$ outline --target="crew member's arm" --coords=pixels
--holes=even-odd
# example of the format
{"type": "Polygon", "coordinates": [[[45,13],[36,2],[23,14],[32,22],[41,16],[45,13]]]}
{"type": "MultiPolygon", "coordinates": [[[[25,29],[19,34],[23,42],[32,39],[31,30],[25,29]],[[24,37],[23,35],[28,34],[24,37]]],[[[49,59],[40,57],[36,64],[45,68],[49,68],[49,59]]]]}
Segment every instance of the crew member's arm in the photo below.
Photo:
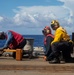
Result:
{"type": "Polygon", "coordinates": [[[54,39],[51,43],[52,44],[55,42],[60,42],[61,41],[63,32],[59,30],[57,31],[56,31],[54,39]]]}
{"type": "Polygon", "coordinates": [[[12,42],[13,38],[13,36],[11,32],[9,31],[7,32],[6,33],[7,37],[6,42],[4,46],[4,48],[7,48],[10,43],[12,42]]]}

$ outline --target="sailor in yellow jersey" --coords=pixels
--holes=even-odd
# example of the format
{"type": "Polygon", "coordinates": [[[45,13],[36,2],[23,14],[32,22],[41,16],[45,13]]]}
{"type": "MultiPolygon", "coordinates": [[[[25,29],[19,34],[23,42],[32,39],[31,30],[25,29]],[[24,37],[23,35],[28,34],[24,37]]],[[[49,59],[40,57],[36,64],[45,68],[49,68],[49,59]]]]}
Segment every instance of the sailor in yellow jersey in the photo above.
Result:
{"type": "Polygon", "coordinates": [[[51,57],[52,58],[53,56],[53,60],[52,60],[48,63],[60,63],[60,58],[59,60],[60,52],[61,51],[62,51],[64,60],[65,60],[65,62],[69,61],[71,57],[71,52],[70,54],[72,47],[72,43],[73,43],[71,39],[70,38],[70,37],[64,28],[60,26],[59,22],[57,20],[53,20],[51,23],[51,27],[54,31],[55,30],[54,36],[54,40],[51,42],[52,52],[49,57],[50,58],[51,57]]]}

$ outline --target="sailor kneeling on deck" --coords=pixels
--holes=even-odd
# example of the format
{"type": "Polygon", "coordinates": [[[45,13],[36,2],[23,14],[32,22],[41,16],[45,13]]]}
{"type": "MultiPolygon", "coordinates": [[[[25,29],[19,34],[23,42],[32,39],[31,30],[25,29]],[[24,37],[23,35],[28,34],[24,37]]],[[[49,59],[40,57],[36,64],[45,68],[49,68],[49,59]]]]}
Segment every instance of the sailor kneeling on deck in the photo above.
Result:
{"type": "Polygon", "coordinates": [[[54,37],[49,26],[45,26],[43,30],[42,31],[42,32],[44,36],[44,45],[45,49],[44,54],[44,60],[49,61],[49,56],[52,51],[51,48],[51,42],[53,41],[54,37]]]}
{"type": "MultiPolygon", "coordinates": [[[[14,31],[10,30],[6,31],[8,32],[0,32],[0,38],[1,40],[5,40],[6,39],[5,45],[4,46],[0,48],[0,51],[4,51],[3,50],[8,48],[11,49],[22,49],[26,44],[26,39],[24,39],[24,37],[20,34],[14,31]]],[[[13,56],[15,59],[15,52],[13,52],[13,56]]]]}
{"type": "Polygon", "coordinates": [[[60,60],[66,61],[64,62],[69,62],[71,58],[71,54],[72,46],[73,43],[71,39],[70,40],[70,36],[69,36],[64,28],[60,26],[59,22],[57,20],[53,20],[51,23],[51,27],[54,31],[55,29],[54,39],[51,43],[52,52],[51,53],[49,56],[50,60],[49,63],[60,63],[60,60]],[[64,58],[60,59],[60,55],[61,53],[59,52],[62,52],[63,56],[63,57],[64,58]],[[53,59],[53,60],[50,59],[54,58],[53,59]]]}

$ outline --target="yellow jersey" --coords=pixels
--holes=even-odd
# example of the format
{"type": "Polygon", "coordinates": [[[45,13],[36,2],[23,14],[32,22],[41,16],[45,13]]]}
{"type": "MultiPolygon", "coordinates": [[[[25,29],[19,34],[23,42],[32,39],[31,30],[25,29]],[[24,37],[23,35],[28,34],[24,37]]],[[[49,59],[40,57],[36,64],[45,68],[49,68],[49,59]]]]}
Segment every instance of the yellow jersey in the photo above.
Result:
{"type": "Polygon", "coordinates": [[[70,37],[67,33],[65,29],[60,26],[61,27],[57,28],[54,34],[54,39],[51,43],[51,44],[55,42],[67,41],[71,41],[70,38],[70,37]]]}

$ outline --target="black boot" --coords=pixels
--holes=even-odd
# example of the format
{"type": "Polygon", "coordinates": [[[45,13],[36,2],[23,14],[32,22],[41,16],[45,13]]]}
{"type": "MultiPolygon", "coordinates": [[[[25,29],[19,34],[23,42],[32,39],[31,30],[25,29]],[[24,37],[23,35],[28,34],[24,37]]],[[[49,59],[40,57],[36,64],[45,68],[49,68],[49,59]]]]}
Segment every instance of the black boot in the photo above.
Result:
{"type": "Polygon", "coordinates": [[[64,59],[62,51],[60,51],[60,57],[59,55],[60,63],[63,64],[65,63],[65,59],[64,59]]]}
{"type": "Polygon", "coordinates": [[[49,63],[54,64],[60,63],[60,62],[59,58],[54,58],[53,60],[49,61],[49,63]]]}

